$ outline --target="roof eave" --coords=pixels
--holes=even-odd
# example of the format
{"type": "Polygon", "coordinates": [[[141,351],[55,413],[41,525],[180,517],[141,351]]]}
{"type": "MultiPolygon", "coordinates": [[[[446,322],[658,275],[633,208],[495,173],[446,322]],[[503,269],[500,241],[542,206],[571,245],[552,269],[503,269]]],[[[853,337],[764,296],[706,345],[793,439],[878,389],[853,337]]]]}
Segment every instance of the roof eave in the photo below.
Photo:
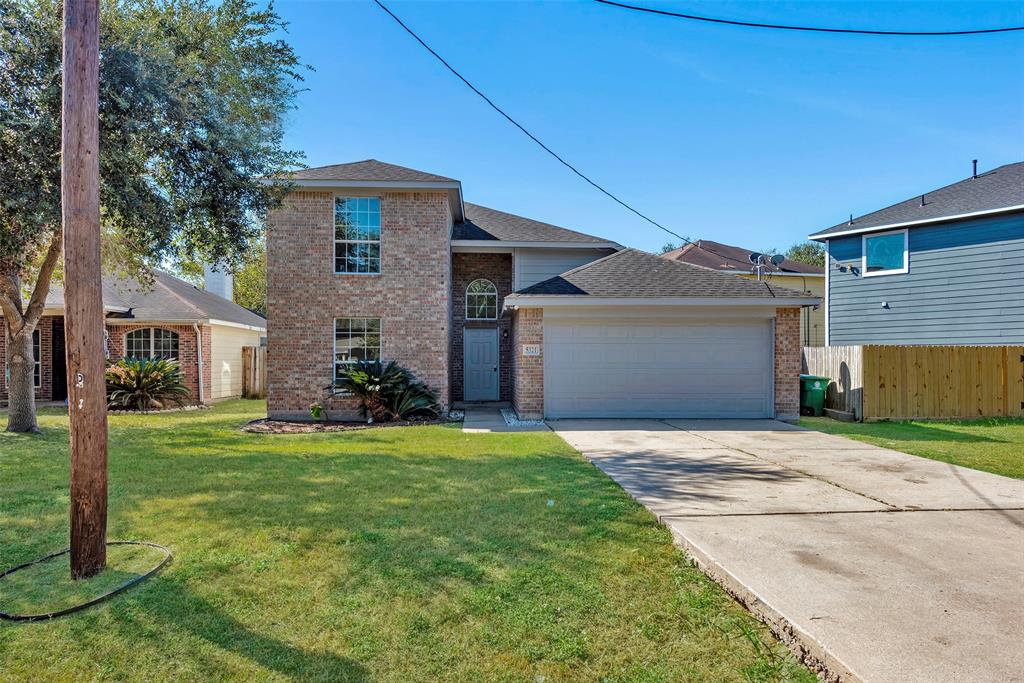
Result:
{"type": "Polygon", "coordinates": [[[843,236],[919,226],[945,222],[949,222],[1018,211],[1024,211],[1024,204],[998,208],[919,220],[849,229],[830,233],[826,231],[809,235],[808,239],[822,241],[843,236]]]}
{"type": "Polygon", "coordinates": [[[604,241],[585,242],[567,241],[533,241],[489,240],[452,239],[450,244],[454,248],[538,248],[542,249],[547,248],[614,249],[619,250],[623,248],[619,243],[604,241]]]}
{"type": "Polygon", "coordinates": [[[772,307],[815,306],[822,302],[821,297],[605,297],[586,295],[544,295],[512,294],[504,298],[503,309],[560,307],[571,306],[631,306],[718,307],[772,307]]]}
{"type": "Polygon", "coordinates": [[[396,181],[362,180],[312,179],[288,178],[264,178],[261,182],[268,184],[286,184],[297,190],[307,189],[320,190],[343,189],[418,190],[447,190],[449,195],[449,202],[453,216],[453,221],[457,223],[464,220],[465,213],[461,182],[456,180],[448,181],[396,181]]]}

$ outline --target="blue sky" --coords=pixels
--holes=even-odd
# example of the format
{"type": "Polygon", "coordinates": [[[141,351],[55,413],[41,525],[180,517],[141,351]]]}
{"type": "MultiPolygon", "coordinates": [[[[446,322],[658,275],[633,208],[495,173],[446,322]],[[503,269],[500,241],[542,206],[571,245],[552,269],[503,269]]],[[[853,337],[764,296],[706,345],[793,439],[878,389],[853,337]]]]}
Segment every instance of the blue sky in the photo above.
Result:
{"type": "MultiPolygon", "coordinates": [[[[678,233],[759,249],[787,247],[814,231],[965,177],[976,157],[982,170],[1024,158],[1024,32],[952,38],[904,38],[815,34],[722,27],[656,17],[585,2],[391,2],[386,4],[472,82],[552,148],[628,202],[678,233]]],[[[466,200],[655,250],[669,238],[575,177],[482,102],[371,2],[285,2],[275,6],[290,24],[288,38],[303,60],[315,68],[288,122],[287,145],[305,152],[310,166],[374,158],[461,179],[466,200]]],[[[673,0],[657,7],[745,20],[893,30],[945,30],[1024,24],[1024,4],[975,2],[704,2],[673,0]]]]}

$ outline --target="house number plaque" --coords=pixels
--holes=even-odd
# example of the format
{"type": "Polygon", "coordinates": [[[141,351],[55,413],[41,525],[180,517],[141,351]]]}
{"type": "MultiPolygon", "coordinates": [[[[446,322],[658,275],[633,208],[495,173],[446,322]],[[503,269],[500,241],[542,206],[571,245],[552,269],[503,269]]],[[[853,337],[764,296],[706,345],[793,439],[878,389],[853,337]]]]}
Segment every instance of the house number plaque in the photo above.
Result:
{"type": "Polygon", "coordinates": [[[540,344],[522,344],[522,356],[539,356],[541,351],[540,344]]]}

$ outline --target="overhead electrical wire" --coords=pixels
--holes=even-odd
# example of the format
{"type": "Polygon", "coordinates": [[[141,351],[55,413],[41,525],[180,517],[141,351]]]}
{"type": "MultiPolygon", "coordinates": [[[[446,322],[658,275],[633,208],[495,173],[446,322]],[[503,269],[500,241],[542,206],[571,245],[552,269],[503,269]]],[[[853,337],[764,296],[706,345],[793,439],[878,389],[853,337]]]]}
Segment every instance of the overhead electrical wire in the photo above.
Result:
{"type": "Polygon", "coordinates": [[[995,28],[951,31],[894,31],[859,29],[851,29],[775,24],[732,20],[682,13],[623,3],[612,0],[593,0],[598,3],[629,10],[687,20],[744,27],[794,31],[887,36],[916,36],[920,37],[953,36],[1000,33],[1024,30],[1024,26],[1016,26],[995,28]]]}
{"type": "Polygon", "coordinates": [[[373,0],[377,5],[391,17],[424,48],[469,88],[481,98],[492,108],[555,159],[583,180],[620,205],[652,225],[687,244],[693,244],[693,242],[656,221],[635,208],[589,177],[549,147],[497,105],[493,101],[470,82],[379,0],[373,0]]]}

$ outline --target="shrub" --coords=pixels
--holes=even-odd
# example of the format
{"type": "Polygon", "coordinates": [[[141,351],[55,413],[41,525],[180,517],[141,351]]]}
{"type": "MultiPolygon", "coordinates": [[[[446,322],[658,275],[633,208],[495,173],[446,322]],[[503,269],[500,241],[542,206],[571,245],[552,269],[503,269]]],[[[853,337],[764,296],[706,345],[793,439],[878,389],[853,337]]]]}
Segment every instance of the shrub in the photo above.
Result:
{"type": "Polygon", "coordinates": [[[358,361],[348,366],[334,387],[353,396],[359,401],[361,415],[375,421],[405,420],[415,417],[436,417],[439,412],[436,392],[418,379],[408,370],[392,361],[385,364],[379,361],[358,361]]]}
{"type": "Polygon", "coordinates": [[[112,409],[147,411],[151,409],[161,409],[174,405],[180,406],[188,401],[190,393],[183,381],[179,365],[176,361],[161,358],[151,359],[140,359],[126,358],[117,361],[108,366],[106,373],[106,380],[108,407],[112,409]]]}

